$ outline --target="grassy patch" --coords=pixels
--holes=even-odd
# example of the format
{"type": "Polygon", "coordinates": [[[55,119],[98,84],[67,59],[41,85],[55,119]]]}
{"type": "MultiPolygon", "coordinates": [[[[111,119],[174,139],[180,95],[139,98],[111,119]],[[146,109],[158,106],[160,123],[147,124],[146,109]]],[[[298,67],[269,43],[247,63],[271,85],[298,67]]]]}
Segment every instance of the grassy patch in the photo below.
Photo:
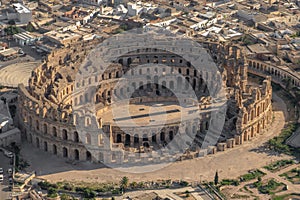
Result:
{"type": "Polygon", "coordinates": [[[251,180],[256,179],[265,175],[266,174],[261,171],[257,169],[258,170],[253,170],[248,173],[241,176],[240,178],[241,182],[246,182],[251,180]]]}
{"type": "Polygon", "coordinates": [[[295,163],[294,162],[293,160],[280,160],[278,161],[277,161],[266,166],[264,168],[272,172],[280,171],[282,169],[295,163]]]}
{"type": "Polygon", "coordinates": [[[222,186],[230,185],[237,186],[239,185],[239,181],[235,179],[223,179],[220,183],[221,187],[222,186]]]}
{"type": "Polygon", "coordinates": [[[282,130],[280,135],[273,138],[268,141],[268,146],[270,149],[280,153],[283,153],[288,155],[292,155],[297,152],[297,149],[293,148],[289,146],[285,143],[287,139],[291,136],[298,127],[300,125],[293,123],[292,123],[282,130]]]}
{"type": "Polygon", "coordinates": [[[296,168],[294,169],[293,169],[287,172],[280,175],[282,177],[284,177],[289,181],[294,184],[300,184],[300,169],[296,168]]]}
{"type": "Polygon", "coordinates": [[[254,185],[257,189],[258,187],[258,191],[263,194],[276,194],[274,193],[282,191],[286,189],[286,185],[282,183],[277,182],[273,179],[269,180],[268,182],[264,183],[260,181],[255,182],[254,185]]]}

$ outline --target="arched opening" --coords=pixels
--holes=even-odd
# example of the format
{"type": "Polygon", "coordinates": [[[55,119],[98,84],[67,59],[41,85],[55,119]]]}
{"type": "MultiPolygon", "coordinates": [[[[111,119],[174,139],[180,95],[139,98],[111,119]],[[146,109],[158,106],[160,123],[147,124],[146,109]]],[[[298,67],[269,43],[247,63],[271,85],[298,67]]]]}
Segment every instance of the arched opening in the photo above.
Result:
{"type": "Polygon", "coordinates": [[[148,141],[148,137],[147,134],[144,134],[143,137],[143,141],[148,141]]]}
{"type": "Polygon", "coordinates": [[[174,136],[173,131],[170,131],[169,134],[169,139],[170,141],[173,140],[174,136]]]}
{"type": "Polygon", "coordinates": [[[63,147],[63,157],[67,158],[68,156],[68,149],[65,147],[63,147]]]}
{"type": "Polygon", "coordinates": [[[130,146],[131,140],[131,138],[129,134],[126,134],[125,137],[125,146],[130,146]]]}
{"type": "Polygon", "coordinates": [[[76,148],[74,151],[74,158],[75,160],[79,160],[79,152],[76,148]]]}
{"type": "Polygon", "coordinates": [[[36,130],[39,130],[39,123],[37,119],[36,122],[36,130]]]}
{"type": "Polygon", "coordinates": [[[138,134],[135,134],[134,137],[134,142],[135,146],[137,144],[139,144],[139,138],[138,134]]]}
{"type": "Polygon", "coordinates": [[[90,152],[88,150],[86,153],[86,160],[88,161],[92,161],[92,156],[90,152]]]}
{"type": "Polygon", "coordinates": [[[163,143],[165,140],[165,134],[166,133],[162,132],[160,134],[160,139],[163,143]]]}
{"type": "Polygon", "coordinates": [[[78,144],[79,140],[79,136],[77,131],[75,131],[74,134],[74,139],[73,137],[75,143],[76,141],[78,144]]]}
{"type": "Polygon", "coordinates": [[[185,83],[185,88],[186,90],[189,89],[190,84],[189,81],[190,81],[189,77],[186,77],[185,80],[186,80],[185,83]]]}
{"type": "Polygon", "coordinates": [[[145,148],[149,148],[150,146],[148,141],[144,142],[143,141],[143,145],[145,148]]]}
{"type": "Polygon", "coordinates": [[[44,151],[46,151],[47,153],[48,149],[48,145],[46,141],[44,143],[44,151]]]}
{"type": "Polygon", "coordinates": [[[56,156],[57,152],[57,147],[54,143],[52,147],[53,154],[55,154],[56,156]]]}
{"type": "Polygon", "coordinates": [[[127,66],[128,66],[132,63],[132,59],[130,58],[128,58],[127,61],[127,66]]]}
{"type": "Polygon", "coordinates": [[[62,134],[62,139],[64,140],[68,140],[68,136],[67,131],[66,129],[63,129],[62,134]]]}
{"type": "Polygon", "coordinates": [[[117,143],[121,143],[122,142],[122,138],[121,134],[117,134],[116,144],[117,143]]]}
{"type": "Polygon", "coordinates": [[[44,124],[43,130],[44,128],[43,132],[44,130],[44,134],[47,134],[47,124],[44,124]]]}
{"type": "Polygon", "coordinates": [[[196,90],[196,79],[193,79],[193,90],[196,90]]]}
{"type": "Polygon", "coordinates": [[[152,142],[155,143],[157,142],[156,135],[157,134],[153,133],[152,138],[152,142]]]}

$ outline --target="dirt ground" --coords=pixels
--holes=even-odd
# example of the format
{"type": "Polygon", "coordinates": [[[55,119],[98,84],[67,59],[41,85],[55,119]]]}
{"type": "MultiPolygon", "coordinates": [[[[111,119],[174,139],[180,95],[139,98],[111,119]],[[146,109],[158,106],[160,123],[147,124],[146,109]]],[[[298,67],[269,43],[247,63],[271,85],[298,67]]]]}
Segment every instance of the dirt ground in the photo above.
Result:
{"type": "MultiPolygon", "coordinates": [[[[229,178],[235,178],[245,173],[249,170],[261,167],[277,160],[285,159],[289,159],[289,156],[278,155],[268,151],[262,145],[271,138],[279,134],[285,123],[285,119],[287,114],[286,105],[281,99],[274,95],[273,99],[274,121],[270,128],[261,135],[242,145],[226,151],[200,158],[173,163],[157,171],[146,173],[127,173],[116,169],[112,169],[89,163],[78,163],[74,165],[67,163],[65,160],[33,148],[28,145],[24,145],[21,152],[23,158],[27,160],[31,165],[28,170],[35,170],[38,176],[53,182],[56,182],[65,180],[73,182],[119,182],[123,176],[127,176],[130,181],[146,181],[166,179],[196,181],[213,180],[216,171],[218,171],[220,179],[229,178]]],[[[142,170],[136,166],[136,171],[142,170]]],[[[147,166],[151,168],[152,166],[147,166]]]]}

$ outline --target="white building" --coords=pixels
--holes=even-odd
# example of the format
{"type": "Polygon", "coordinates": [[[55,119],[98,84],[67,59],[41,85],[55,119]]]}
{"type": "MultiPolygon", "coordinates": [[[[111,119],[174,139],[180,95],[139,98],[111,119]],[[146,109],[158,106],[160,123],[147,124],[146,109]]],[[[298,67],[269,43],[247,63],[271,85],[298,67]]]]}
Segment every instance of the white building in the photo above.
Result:
{"type": "Polygon", "coordinates": [[[38,41],[43,37],[40,35],[34,34],[27,32],[23,32],[21,33],[20,33],[13,35],[14,40],[20,45],[22,46],[32,44],[37,41],[38,41]]]}
{"type": "Polygon", "coordinates": [[[7,16],[8,20],[16,20],[20,22],[22,24],[26,24],[31,21],[32,17],[32,13],[31,10],[26,7],[20,3],[19,3],[12,4],[12,7],[15,12],[13,13],[9,13],[7,16]]]}
{"type": "Polygon", "coordinates": [[[14,142],[18,144],[21,140],[21,134],[19,129],[14,127],[13,125],[13,121],[10,114],[8,106],[8,104],[1,100],[0,101],[0,146],[4,147],[9,145],[14,142]]]}

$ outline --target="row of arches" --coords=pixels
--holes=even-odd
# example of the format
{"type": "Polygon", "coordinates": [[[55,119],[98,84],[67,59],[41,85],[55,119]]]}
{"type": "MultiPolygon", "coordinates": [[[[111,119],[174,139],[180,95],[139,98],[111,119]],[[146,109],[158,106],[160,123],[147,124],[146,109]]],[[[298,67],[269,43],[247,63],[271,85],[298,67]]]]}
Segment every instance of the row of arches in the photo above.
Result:
{"type": "Polygon", "coordinates": [[[164,132],[160,132],[159,134],[153,133],[152,135],[144,134],[143,133],[142,137],[138,134],[134,134],[133,136],[129,134],[116,133],[114,141],[116,143],[122,143],[126,146],[131,146],[131,147],[139,145],[144,144],[144,142],[150,142],[153,144],[157,144],[161,143],[163,144],[169,141],[173,140],[175,135],[173,131],[169,131],[168,133],[164,132]]]}
{"type": "MultiPolygon", "coordinates": [[[[92,161],[92,155],[90,151],[86,151],[85,154],[85,158],[83,158],[83,155],[80,155],[80,151],[79,150],[75,148],[76,149],[69,150],[69,148],[65,147],[59,147],[55,144],[50,145],[49,146],[47,141],[44,141],[42,142],[39,137],[36,137],[35,140],[35,144],[37,148],[42,149],[46,152],[50,152],[54,154],[54,155],[58,155],[60,153],[62,157],[77,160],[81,160],[92,161]]],[[[30,135],[30,137],[29,142],[33,142],[32,139],[32,135],[30,135]]]]}
{"type": "Polygon", "coordinates": [[[252,108],[249,112],[244,114],[243,119],[243,124],[246,124],[254,120],[261,115],[261,114],[266,112],[267,111],[268,111],[269,106],[271,103],[269,99],[270,98],[265,98],[265,99],[252,108]]]}
{"type": "Polygon", "coordinates": [[[267,75],[271,75],[273,79],[278,79],[281,81],[283,81],[285,79],[290,79],[292,84],[295,86],[299,87],[300,86],[300,82],[299,78],[294,76],[289,73],[277,68],[277,67],[263,63],[254,60],[250,60],[249,62],[248,60],[248,66],[252,69],[263,72],[264,73],[267,75]]]}
{"type": "Polygon", "coordinates": [[[189,89],[191,89],[196,92],[205,93],[207,92],[207,88],[202,78],[198,79],[197,78],[183,77],[177,77],[176,80],[163,81],[159,81],[158,76],[153,76],[154,82],[153,84],[152,81],[142,81],[136,82],[134,81],[130,83],[122,84],[126,87],[122,87],[115,89],[111,85],[110,88],[102,89],[95,95],[93,93],[89,93],[82,94],[74,99],[75,106],[90,102],[93,99],[95,103],[101,103],[99,102],[105,103],[103,102],[111,103],[112,94],[116,97],[125,96],[133,92],[138,89],[143,90],[147,88],[151,88],[154,83],[157,89],[161,88],[162,89],[166,88],[177,91],[181,91],[183,92],[189,89]]]}

